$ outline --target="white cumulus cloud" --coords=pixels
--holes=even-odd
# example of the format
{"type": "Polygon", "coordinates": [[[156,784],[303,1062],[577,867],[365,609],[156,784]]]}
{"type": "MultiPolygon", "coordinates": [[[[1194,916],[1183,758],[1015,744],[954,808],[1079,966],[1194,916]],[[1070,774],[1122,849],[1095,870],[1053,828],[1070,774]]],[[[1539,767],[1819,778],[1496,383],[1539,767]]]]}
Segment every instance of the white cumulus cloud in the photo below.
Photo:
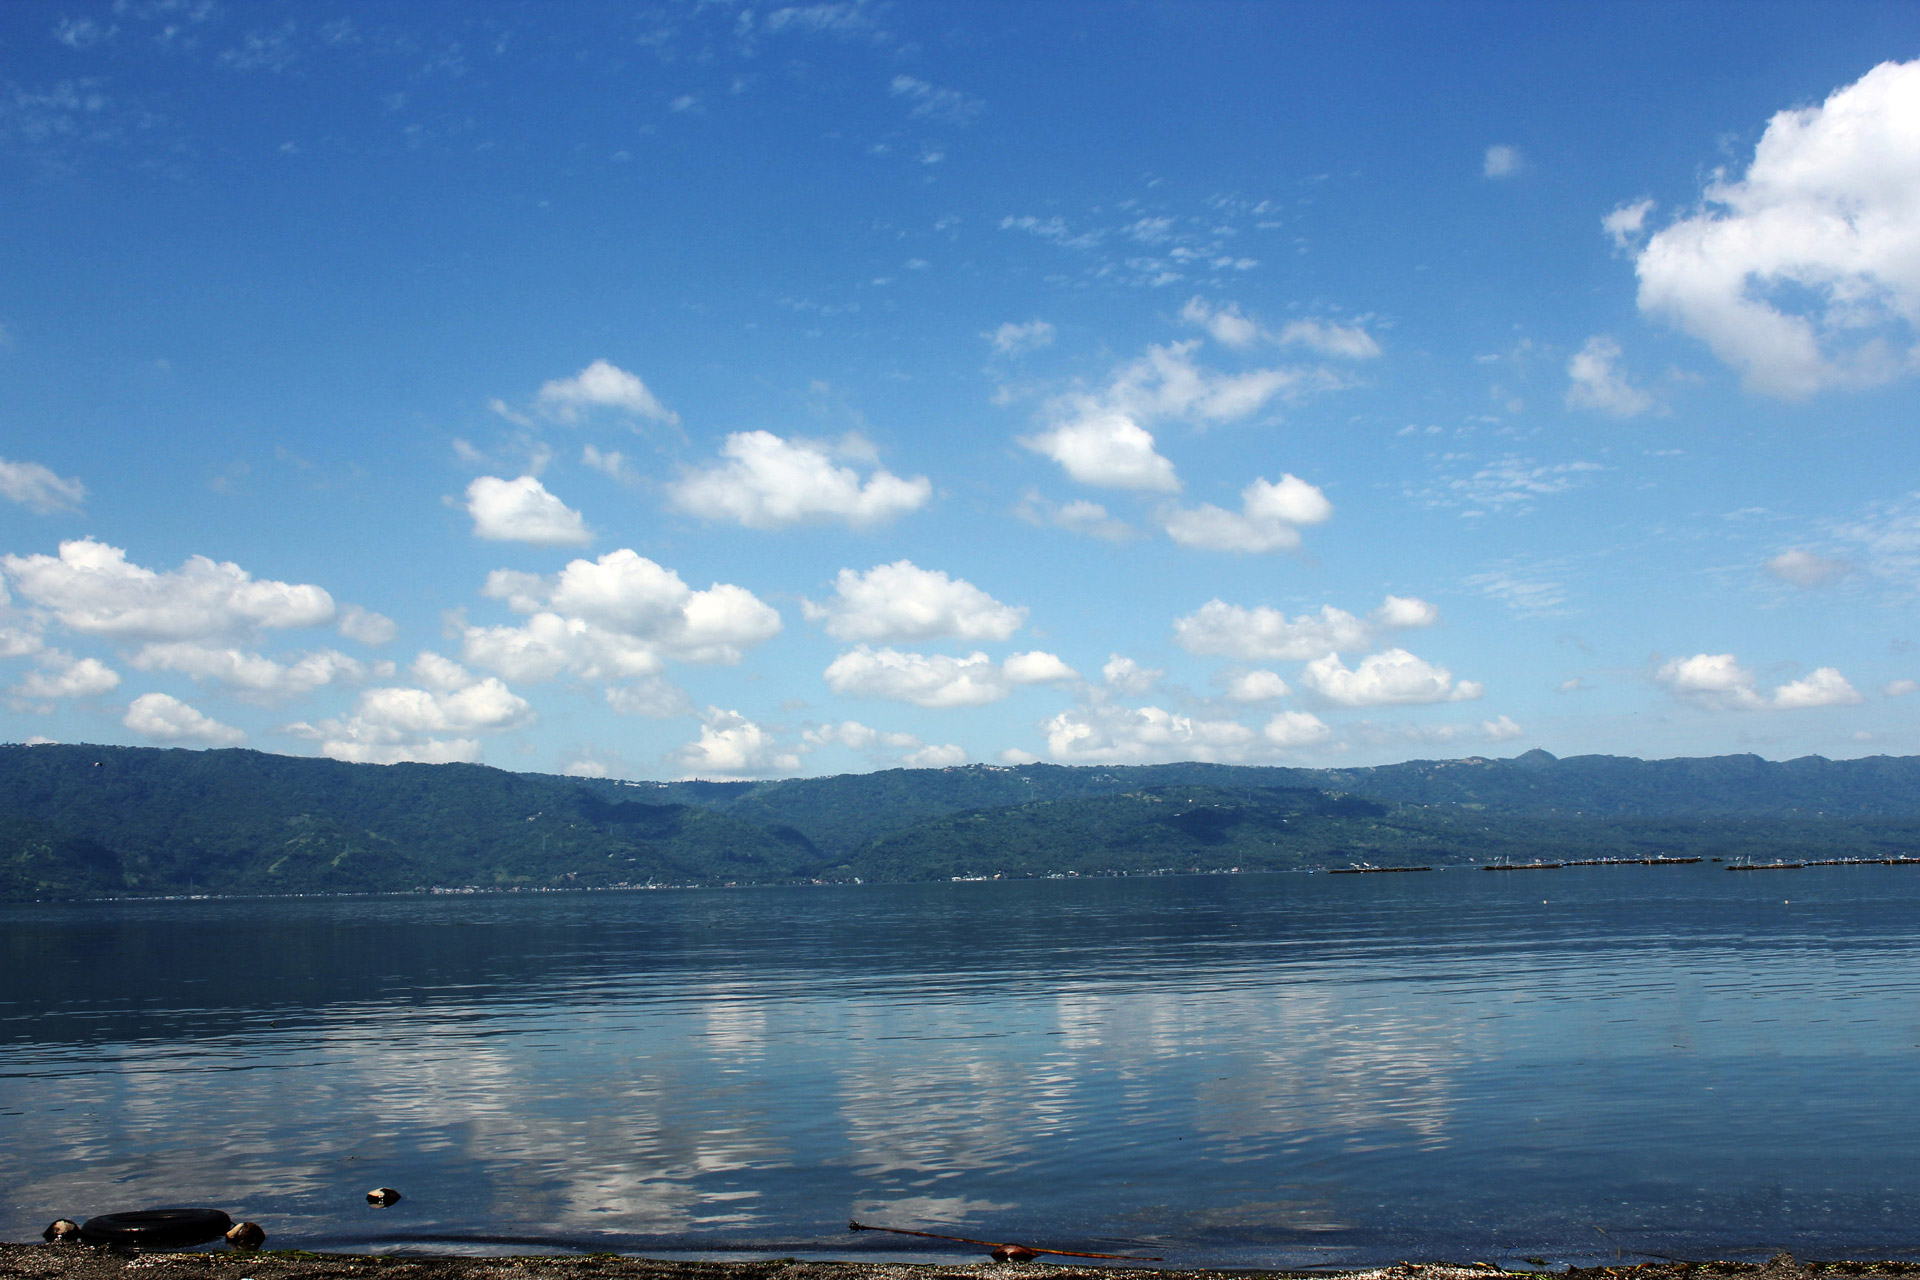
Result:
{"type": "Polygon", "coordinates": [[[547,381],[537,395],[537,405],[549,418],[564,422],[577,421],[584,412],[596,408],[616,409],[638,417],[669,424],[678,423],[678,415],[667,409],[636,375],[621,369],[605,360],[596,360],[571,378],[547,381]]]}
{"type": "Polygon", "coordinates": [[[825,447],[811,442],[783,439],[764,430],[729,434],[721,449],[724,463],[691,471],[669,488],[672,500],[679,509],[706,519],[731,521],[755,529],[773,529],[799,524],[837,522],[859,527],[887,523],[926,504],[932,496],[932,483],[924,476],[904,479],[878,467],[865,480],[850,466],[837,465],[825,447]]]}
{"type": "Polygon", "coordinates": [[[512,481],[488,475],[473,479],[466,492],[468,512],[474,522],[474,536],[488,540],[515,541],[542,546],[584,545],[593,539],[580,513],[569,508],[534,476],[524,475],[512,481]]]}
{"type": "Polygon", "coordinates": [[[177,671],[201,682],[214,681],[251,698],[270,701],[300,696],[332,683],[361,683],[369,674],[368,666],[335,649],[327,649],[301,654],[286,663],[233,647],[214,646],[188,641],[148,643],[132,657],[132,665],[143,671],[177,671]]]}
{"type": "Polygon", "coordinates": [[[87,634],[134,639],[207,639],[264,628],[294,628],[326,625],[335,619],[335,603],[327,592],[318,586],[255,579],[238,565],[194,555],[175,571],[157,572],[131,563],[123,550],[88,538],[60,543],[58,555],[0,556],[0,563],[20,598],[49,611],[66,629],[87,634]]]}
{"type": "Polygon", "coordinates": [[[1304,711],[1283,711],[1275,714],[1261,729],[1262,737],[1279,748],[1290,749],[1318,744],[1331,738],[1332,730],[1316,716],[1304,711]]]}
{"type": "Polygon", "coordinates": [[[926,746],[907,755],[903,762],[913,768],[948,768],[960,766],[967,762],[968,754],[964,748],[956,744],[938,744],[926,746]]]}
{"type": "Polygon", "coordinates": [[[1333,507],[1319,488],[1288,473],[1275,483],[1258,477],[1242,491],[1242,510],[1237,514],[1208,503],[1192,509],[1174,509],[1163,516],[1168,536],[1181,545],[1199,549],[1255,553],[1296,548],[1301,541],[1299,526],[1322,523],[1332,516],[1333,507]]]}
{"type": "Polygon", "coordinates": [[[944,572],[923,569],[904,559],[859,573],[843,567],[836,576],[834,596],[825,603],[802,602],[807,619],[821,623],[830,636],[846,641],[911,641],[946,638],[974,641],[1005,641],[1026,622],[1027,609],[1006,605],[967,581],[951,578],[944,572]]]}
{"type": "Polygon", "coordinates": [[[1032,651],[1010,655],[1001,666],[1006,677],[1014,685],[1027,685],[1076,680],[1080,674],[1054,654],[1044,651],[1032,651]]]}
{"type": "Polygon", "coordinates": [[[1142,667],[1136,660],[1116,653],[1111,655],[1108,661],[1102,668],[1102,678],[1105,684],[1120,693],[1135,696],[1146,694],[1166,673],[1164,669],[1142,667]]]}
{"type": "Polygon", "coordinates": [[[64,511],[78,511],[86,496],[85,486],[76,478],[63,478],[39,463],[13,461],[0,457],[0,496],[42,514],[64,511]]]}
{"type": "Polygon", "coordinates": [[[375,647],[390,643],[397,635],[397,626],[391,618],[358,605],[350,605],[340,611],[337,628],[342,637],[375,647]]]}
{"type": "Polygon", "coordinates": [[[98,696],[117,688],[121,682],[119,674],[98,660],[90,657],[77,659],[60,650],[46,650],[39,655],[40,668],[26,674],[12,692],[23,698],[44,699],[84,698],[98,696]]]}
{"type": "Polygon", "coordinates": [[[1325,654],[1369,647],[1380,631],[1431,626],[1438,621],[1438,609],[1421,599],[1391,595],[1366,620],[1331,605],[1323,605],[1317,613],[1306,613],[1290,618],[1282,611],[1268,606],[1249,608],[1228,604],[1216,598],[1173,624],[1175,641],[1187,652],[1200,656],[1226,656],[1249,662],[1310,660],[1325,654]]]}
{"type": "Polygon", "coordinates": [[[542,681],[569,673],[586,679],[611,680],[657,675],[666,661],[706,664],[732,664],[782,630],[779,613],[742,587],[723,583],[695,592],[673,571],[624,547],[593,560],[576,559],[552,578],[502,569],[490,574],[482,593],[529,617],[519,626],[466,627],[463,636],[463,659],[515,680],[542,681]]]}
{"type": "Polygon", "coordinates": [[[1057,462],[1074,481],[1096,487],[1176,493],[1180,487],[1172,462],[1157,452],[1153,435],[1123,412],[1093,412],[1021,440],[1020,444],[1057,462]]]}
{"type": "Polygon", "coordinates": [[[1858,704],[1864,699],[1836,668],[1822,666],[1803,679],[1781,684],[1774,689],[1772,697],[1773,706],[1783,709],[1793,709],[1858,704]]]}
{"type": "Polygon", "coordinates": [[[727,777],[793,772],[800,767],[800,755],[782,746],[776,734],[737,712],[710,706],[704,716],[699,737],[676,752],[676,760],[689,777],[727,777]]]}
{"type": "Polygon", "coordinates": [[[349,762],[390,764],[404,762],[440,763],[478,761],[481,749],[475,734],[502,732],[523,726],[535,719],[531,705],[495,677],[476,677],[445,656],[428,651],[418,656],[411,672],[421,687],[395,686],[367,689],[359,695],[352,714],[314,724],[300,723],[288,726],[286,732],[318,742],[321,755],[349,762]]]}
{"type": "Polygon", "coordinates": [[[1328,740],[1332,731],[1316,717],[1306,712],[1279,712],[1258,730],[1236,720],[1188,716],[1156,706],[1128,707],[1098,697],[1084,705],[1057,714],[1041,725],[1051,758],[1063,764],[1130,764],[1188,760],[1234,763],[1262,760],[1328,740]]]}
{"type": "Polygon", "coordinates": [[[1860,703],[1861,696],[1836,668],[1822,666],[1801,680],[1780,684],[1768,694],[1760,691],[1756,675],[1740,664],[1734,654],[1702,654],[1666,662],[1655,672],[1655,680],[1680,699],[1709,710],[1799,709],[1860,703]]]}
{"type": "Polygon", "coordinates": [[[1232,701],[1246,703],[1276,700],[1287,696],[1291,691],[1285,681],[1278,673],[1264,669],[1254,669],[1233,674],[1226,680],[1226,696],[1232,701]]]}
{"type": "Polygon", "coordinates": [[[1172,462],[1158,453],[1150,424],[1164,419],[1204,426],[1247,418],[1276,399],[1345,385],[1344,381],[1324,369],[1268,368],[1230,374],[1204,367],[1195,361],[1199,339],[1149,347],[1145,355],[1116,369],[1102,388],[1057,397],[1046,406],[1044,429],[1019,440],[1022,445],[1057,462],[1076,481],[1093,486],[1155,492],[1177,492],[1181,487],[1172,462]]]}
{"type": "MultiPolygon", "coordinates": [[[[1773,115],[1743,176],[1716,173],[1698,209],[1650,236],[1636,256],[1640,308],[1701,339],[1753,389],[1781,397],[1803,397],[1828,388],[1872,386],[1912,371],[1920,360],[1914,332],[1920,320],[1920,62],[1883,63],[1818,105],[1773,115]]],[[[1619,210],[1607,230],[1621,238],[1634,234],[1619,210]]]]}
{"type": "Polygon", "coordinates": [[[1412,597],[1405,597],[1388,594],[1381,605],[1368,616],[1376,627],[1387,629],[1413,629],[1434,626],[1440,621],[1438,608],[1427,601],[1412,597]]]}
{"type": "Polygon", "coordinates": [[[942,708],[985,705],[1007,698],[1015,685],[1076,678],[1074,671],[1054,655],[1042,652],[1012,655],[1003,667],[981,651],[962,657],[922,654],[861,645],[837,657],[823,673],[828,686],[837,694],[910,703],[921,707],[942,708]]]}
{"type": "Polygon", "coordinates": [[[1308,663],[1302,673],[1303,684],[1329,702],[1342,706],[1420,705],[1468,700],[1481,696],[1484,687],[1475,681],[1455,681],[1449,669],[1424,661],[1404,649],[1396,648],[1365,656],[1350,670],[1334,652],[1308,663]]]}
{"type": "Polygon", "coordinates": [[[163,693],[146,693],[133,700],[122,720],[125,727],[151,740],[174,743],[193,742],[211,746],[227,747],[239,745],[246,740],[245,732],[215,720],[189,705],[163,693]]]}

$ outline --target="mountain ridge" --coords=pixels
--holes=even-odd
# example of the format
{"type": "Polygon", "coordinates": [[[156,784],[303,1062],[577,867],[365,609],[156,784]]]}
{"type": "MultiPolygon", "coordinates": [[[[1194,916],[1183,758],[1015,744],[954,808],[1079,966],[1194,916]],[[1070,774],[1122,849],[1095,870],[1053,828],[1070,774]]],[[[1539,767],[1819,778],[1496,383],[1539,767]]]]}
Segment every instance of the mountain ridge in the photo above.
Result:
{"type": "Polygon", "coordinates": [[[0,747],[0,900],[182,893],[370,892],[439,887],[537,888],[939,878],[953,875],[1130,873],[1171,869],[1279,869],[1369,860],[1457,862],[1577,851],[1599,857],[1710,849],[1715,856],[1816,847],[1833,854],[1881,856],[1920,847],[1920,756],[1770,761],[1752,754],[1655,760],[1597,755],[1557,758],[1543,751],[1341,769],[1212,764],[964,766],[744,782],[582,779],[464,764],[363,765],[250,751],[19,743],[0,747]]]}

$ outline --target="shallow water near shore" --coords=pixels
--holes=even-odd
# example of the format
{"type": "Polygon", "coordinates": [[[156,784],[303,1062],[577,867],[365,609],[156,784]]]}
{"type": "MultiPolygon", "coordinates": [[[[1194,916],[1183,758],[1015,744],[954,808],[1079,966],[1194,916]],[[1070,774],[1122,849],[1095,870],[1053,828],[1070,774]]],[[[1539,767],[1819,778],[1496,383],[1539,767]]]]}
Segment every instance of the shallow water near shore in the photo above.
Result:
{"type": "Polygon", "coordinates": [[[974,1251],[846,1230],[847,1219],[1212,1266],[1354,1265],[1406,1257],[1579,1261],[1620,1257],[1916,1256],[1920,1234],[1920,867],[1838,867],[1733,875],[1711,864],[1486,874],[1469,869],[1400,876],[1267,875],[730,890],[12,906],[0,916],[0,1239],[29,1240],[51,1218],[183,1202],[216,1205],[266,1224],[276,1247],[505,1251],[560,1249],[849,1257],[974,1251]],[[363,1192],[383,1184],[406,1193],[392,1209],[368,1208],[363,1192]]]}

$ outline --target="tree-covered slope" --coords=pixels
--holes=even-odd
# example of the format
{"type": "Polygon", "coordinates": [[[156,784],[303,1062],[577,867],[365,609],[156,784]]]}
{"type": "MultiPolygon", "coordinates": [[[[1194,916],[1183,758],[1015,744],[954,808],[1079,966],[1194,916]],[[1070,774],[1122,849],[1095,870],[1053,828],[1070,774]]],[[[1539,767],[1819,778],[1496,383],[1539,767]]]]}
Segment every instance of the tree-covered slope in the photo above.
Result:
{"type": "Polygon", "coordinates": [[[237,750],[199,751],[45,745],[0,747],[0,823],[0,870],[0,889],[14,897],[63,892],[343,892],[404,889],[425,885],[579,885],[777,879],[803,873],[820,859],[807,841],[697,807],[639,802],[567,779],[467,765],[362,766],[237,750]],[[63,841],[89,854],[77,861],[47,851],[63,841]]]}
{"type": "Polygon", "coordinates": [[[359,892],[435,886],[530,887],[777,882],[819,877],[905,880],[967,875],[1020,875],[1514,859],[1692,854],[1734,857],[1884,856],[1920,850],[1920,759],[1768,762],[1749,756],[1651,762],[1605,757],[1438,761],[1339,771],[1182,764],[1131,767],[979,766],[765,782],[628,783],[521,774],[476,765],[357,765],[247,751],[0,745],[0,899],[171,893],[359,892]]]}
{"type": "Polygon", "coordinates": [[[1136,766],[973,766],[943,770],[895,770],[859,775],[743,783],[660,783],[658,795],[751,820],[792,825],[830,855],[843,856],[882,837],[944,814],[1173,786],[1240,788],[1293,787],[1364,796],[1382,802],[1467,808],[1486,813],[1569,818],[1773,817],[1810,819],[1920,817],[1920,757],[1881,757],[1836,762],[1816,756],[1776,763],[1751,755],[1651,761],[1607,756],[1557,758],[1537,750],[1513,759],[1415,761],[1346,771],[1188,763],[1136,766]]]}

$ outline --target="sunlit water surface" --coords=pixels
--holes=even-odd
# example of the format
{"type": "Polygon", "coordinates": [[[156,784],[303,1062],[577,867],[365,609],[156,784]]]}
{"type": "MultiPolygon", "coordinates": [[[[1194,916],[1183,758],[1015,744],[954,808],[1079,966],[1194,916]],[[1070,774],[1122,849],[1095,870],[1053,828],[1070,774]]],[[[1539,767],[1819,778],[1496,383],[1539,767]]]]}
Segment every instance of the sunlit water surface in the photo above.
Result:
{"type": "Polygon", "coordinates": [[[339,1249],[575,1248],[848,1256],[916,1249],[907,1238],[847,1234],[847,1219],[1221,1266],[1332,1264],[1408,1257],[1566,1260],[1665,1255],[1913,1256],[1920,1243],[1920,867],[1852,867],[1738,874],[1709,864],[1488,874],[1469,870],[1393,876],[1288,875],[705,891],[0,907],[0,1238],[31,1239],[51,1217],[183,1203],[216,1205],[266,1224],[275,1246],[339,1249]],[[384,1183],[406,1194],[392,1209],[368,1208],[364,1190],[384,1183]]]}

